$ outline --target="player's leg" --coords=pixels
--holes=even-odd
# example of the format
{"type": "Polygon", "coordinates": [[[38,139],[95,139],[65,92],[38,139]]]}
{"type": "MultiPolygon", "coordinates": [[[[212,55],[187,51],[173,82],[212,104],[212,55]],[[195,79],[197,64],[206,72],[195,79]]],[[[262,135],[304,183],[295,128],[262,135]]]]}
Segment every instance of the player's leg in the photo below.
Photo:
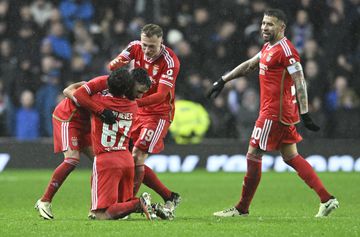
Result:
{"type": "Polygon", "coordinates": [[[255,148],[249,145],[248,151],[246,156],[247,158],[247,171],[244,178],[243,183],[241,196],[240,200],[236,206],[226,210],[216,212],[212,215],[219,217],[247,216],[249,212],[249,207],[257,189],[259,183],[261,179],[261,173],[262,159],[263,151],[257,148],[255,148]]]}
{"type": "Polygon", "coordinates": [[[80,129],[72,127],[71,122],[62,122],[57,120],[53,118],[53,127],[54,149],[55,153],[63,151],[64,157],[64,161],[55,169],[49,182],[42,196],[35,205],[35,207],[39,212],[42,217],[46,219],[53,219],[54,215],[52,214],[51,205],[52,200],[56,193],[70,173],[75,169],[79,162],[80,158],[80,148],[79,141],[82,138],[80,129]]]}
{"type": "MultiPolygon", "coordinates": [[[[157,117],[153,117],[135,122],[142,125],[137,126],[137,134],[133,137],[135,142],[135,146],[133,151],[133,155],[135,160],[135,184],[137,177],[143,178],[142,177],[140,172],[144,172],[143,180],[142,182],[147,186],[152,189],[156,192],[163,198],[165,202],[170,201],[174,202],[175,205],[178,205],[181,199],[179,194],[171,191],[163,184],[152,169],[146,166],[143,166],[148,153],[159,153],[163,150],[164,146],[164,139],[167,133],[170,123],[166,120],[157,117]]],[[[134,191],[134,195],[136,194],[134,191]]]]}
{"type": "Polygon", "coordinates": [[[148,156],[148,154],[139,148],[135,146],[134,147],[132,151],[132,155],[134,159],[135,166],[134,181],[133,195],[135,196],[139,190],[144,178],[145,172],[145,160],[148,156]]]}
{"type": "Polygon", "coordinates": [[[298,155],[297,147],[295,143],[291,144],[282,144],[280,150],[280,151],[285,162],[290,166],[295,169],[299,177],[312,189],[317,193],[321,202],[319,211],[317,217],[327,216],[331,211],[339,206],[339,204],[335,197],[334,197],[328,192],[320,179],[310,164],[299,154],[298,155]]]}
{"type": "Polygon", "coordinates": [[[278,122],[267,119],[259,118],[256,122],[250,140],[247,155],[247,171],[244,178],[243,183],[242,192],[240,200],[236,206],[229,209],[223,211],[215,212],[214,215],[219,217],[244,216],[248,215],[249,211],[249,207],[257,189],[259,183],[261,179],[262,158],[263,152],[269,150],[276,150],[279,139],[277,129],[278,131],[278,122]]]}

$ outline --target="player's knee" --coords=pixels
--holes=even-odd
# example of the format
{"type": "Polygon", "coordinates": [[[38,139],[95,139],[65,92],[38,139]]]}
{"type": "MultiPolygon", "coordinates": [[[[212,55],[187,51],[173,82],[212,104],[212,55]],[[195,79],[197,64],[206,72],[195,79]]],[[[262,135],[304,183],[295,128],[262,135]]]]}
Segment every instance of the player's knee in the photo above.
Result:
{"type": "Polygon", "coordinates": [[[78,165],[80,160],[76,158],[68,157],[64,159],[64,162],[69,164],[75,167],[78,165]]]}
{"type": "Polygon", "coordinates": [[[134,147],[132,154],[132,155],[134,159],[135,165],[140,165],[144,164],[145,160],[147,156],[147,152],[146,154],[145,152],[141,150],[136,147],[134,147]]]}
{"type": "Polygon", "coordinates": [[[292,154],[281,154],[284,162],[290,161],[291,160],[297,156],[298,154],[299,153],[296,153],[292,154]]]}

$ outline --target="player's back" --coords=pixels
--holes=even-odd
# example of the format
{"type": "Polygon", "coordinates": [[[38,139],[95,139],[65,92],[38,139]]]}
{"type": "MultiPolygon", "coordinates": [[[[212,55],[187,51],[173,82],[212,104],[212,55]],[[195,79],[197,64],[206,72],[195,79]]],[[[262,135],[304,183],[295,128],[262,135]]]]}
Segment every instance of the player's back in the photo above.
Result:
{"type": "Polygon", "coordinates": [[[68,122],[71,121],[76,120],[83,123],[88,123],[89,119],[89,115],[90,115],[88,111],[80,107],[77,107],[71,99],[67,98],[65,98],[56,106],[53,113],[53,117],[58,120],[60,121],[64,121],[68,122]]]}
{"type": "Polygon", "coordinates": [[[118,151],[124,151],[124,155],[131,156],[131,154],[128,150],[129,141],[131,133],[131,128],[137,114],[137,105],[135,101],[131,101],[126,98],[113,97],[110,93],[106,94],[102,94],[98,93],[98,94],[92,96],[92,99],[106,108],[113,111],[117,118],[117,123],[110,125],[102,122],[98,116],[92,114],[91,120],[92,136],[92,142],[95,155],[98,155],[102,153],[118,151]]]}

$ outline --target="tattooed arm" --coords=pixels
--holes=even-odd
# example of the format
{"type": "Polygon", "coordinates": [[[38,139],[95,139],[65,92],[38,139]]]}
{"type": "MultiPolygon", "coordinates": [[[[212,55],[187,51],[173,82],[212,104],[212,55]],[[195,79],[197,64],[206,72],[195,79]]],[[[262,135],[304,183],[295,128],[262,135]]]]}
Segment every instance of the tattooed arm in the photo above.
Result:
{"type": "Polygon", "coordinates": [[[225,83],[239,77],[246,75],[251,72],[256,70],[258,67],[260,58],[258,53],[257,55],[250,59],[244,62],[239,65],[238,66],[215,82],[214,83],[211,89],[207,94],[207,97],[210,98],[214,97],[215,98],[217,97],[224,87],[225,83]]]}
{"type": "Polygon", "coordinates": [[[291,74],[290,74],[295,84],[297,99],[299,104],[300,114],[304,114],[308,112],[308,99],[306,82],[304,76],[300,63],[297,62],[295,66],[299,68],[300,69],[296,71],[291,74]]]}
{"type": "Polygon", "coordinates": [[[260,59],[258,54],[256,55],[250,59],[242,63],[235,68],[227,74],[222,77],[222,79],[226,82],[227,82],[239,77],[244,76],[258,69],[260,59]]]}
{"type": "Polygon", "coordinates": [[[306,128],[312,131],[316,131],[320,130],[320,127],[313,122],[308,112],[308,99],[306,83],[301,65],[298,61],[292,65],[288,67],[288,72],[289,70],[291,76],[294,81],[296,90],[298,104],[299,104],[300,115],[303,122],[306,128]]]}

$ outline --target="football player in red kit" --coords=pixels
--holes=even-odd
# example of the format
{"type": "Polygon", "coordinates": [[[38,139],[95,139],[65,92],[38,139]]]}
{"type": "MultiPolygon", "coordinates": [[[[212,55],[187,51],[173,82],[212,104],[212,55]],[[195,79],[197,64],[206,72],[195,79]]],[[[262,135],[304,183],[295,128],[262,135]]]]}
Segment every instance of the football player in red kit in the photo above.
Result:
{"type": "Polygon", "coordinates": [[[260,86],[260,112],[250,139],[247,156],[247,172],[244,178],[241,198],[238,204],[232,208],[213,213],[217,217],[248,216],[250,204],[261,178],[262,156],[265,151],[278,150],[287,164],[296,170],[300,178],[311,188],[316,192],[320,200],[320,207],[316,217],[323,217],[328,215],[340,205],[337,199],[328,192],[311,166],[298,152],[296,143],[300,142],[302,138],[298,133],[294,125],[302,120],[306,128],[315,132],[320,129],[312,120],[308,111],[308,101],[306,84],[298,53],[292,44],[284,35],[287,22],[285,14],[281,10],[275,9],[265,11],[261,27],[262,38],[266,42],[259,53],[252,58],[240,64],[230,72],[214,83],[212,88],[209,92],[208,97],[217,96],[223,88],[225,83],[245,75],[258,69],[260,86]]]}
{"type": "Polygon", "coordinates": [[[128,148],[133,122],[136,118],[137,114],[137,105],[134,99],[139,98],[150,88],[150,80],[147,76],[140,79],[142,80],[133,80],[126,69],[119,69],[112,72],[107,81],[108,89],[108,93],[98,93],[92,96],[92,101],[109,109],[115,114],[116,122],[109,125],[100,120],[96,114],[92,114],[91,119],[91,137],[95,156],[93,166],[91,188],[92,202],[91,213],[90,217],[94,219],[116,219],[124,217],[133,212],[142,210],[148,219],[151,219],[151,213],[152,209],[149,194],[143,193],[140,198],[133,197],[134,160],[128,148]]]}
{"type": "MultiPolygon", "coordinates": [[[[42,197],[35,203],[35,209],[39,211],[40,216],[46,219],[53,219],[54,217],[51,207],[51,203],[54,196],[70,173],[76,168],[80,160],[80,152],[84,153],[92,162],[93,156],[90,134],[90,115],[88,111],[77,106],[71,98],[64,98],[56,107],[54,111],[52,121],[53,125],[54,153],[63,152],[64,156],[64,160],[54,171],[47,187],[42,197]]],[[[96,113],[104,122],[112,124],[115,120],[115,116],[102,106],[99,106],[96,113]]],[[[67,87],[63,92],[72,98],[71,94],[74,93],[75,89],[86,83],[84,82],[79,82],[67,87]]],[[[108,76],[104,76],[105,80],[108,76]]]]}
{"type": "Polygon", "coordinates": [[[132,152],[135,162],[135,176],[134,193],[136,193],[142,183],[154,190],[170,205],[177,206],[181,200],[179,194],[170,191],[158,178],[152,169],[143,164],[149,153],[160,153],[164,148],[164,140],[171,122],[173,120],[175,108],[174,104],[175,92],[175,82],[179,72],[180,64],[178,59],[174,52],[163,44],[163,32],[160,26],[153,24],[147,24],[142,28],[140,41],[133,41],[114,59],[109,63],[109,69],[114,70],[124,66],[134,59],[134,68],[144,68],[150,77],[152,84],[148,92],[144,94],[143,98],[137,100],[139,108],[138,113],[138,117],[134,123],[132,139],[133,139],[134,145],[132,152]]]}

